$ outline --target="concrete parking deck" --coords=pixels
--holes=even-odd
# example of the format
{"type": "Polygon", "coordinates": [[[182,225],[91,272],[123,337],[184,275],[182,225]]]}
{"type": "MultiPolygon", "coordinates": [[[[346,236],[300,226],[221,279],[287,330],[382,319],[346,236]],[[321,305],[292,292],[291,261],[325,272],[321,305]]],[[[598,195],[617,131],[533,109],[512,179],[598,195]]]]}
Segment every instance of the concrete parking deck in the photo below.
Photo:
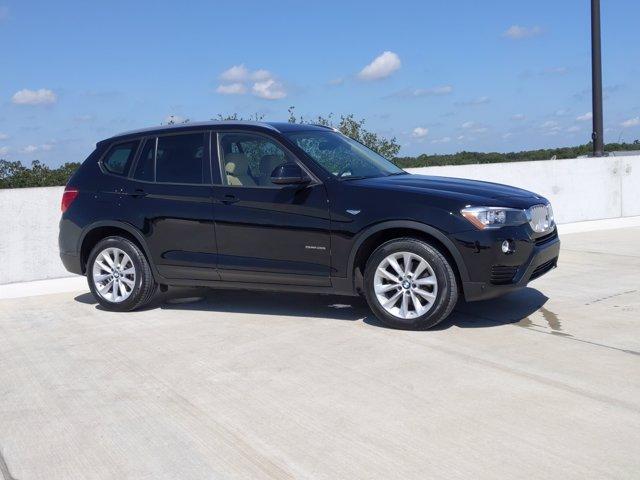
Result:
{"type": "Polygon", "coordinates": [[[360,300],[319,296],[203,290],[171,290],[145,311],[122,314],[101,311],[86,291],[0,300],[0,477],[7,479],[130,479],[295,478],[334,479],[522,478],[533,479],[638,478],[640,469],[640,227],[564,235],[560,267],[522,291],[494,301],[461,305],[446,324],[427,332],[396,331],[380,327],[360,300]]]}

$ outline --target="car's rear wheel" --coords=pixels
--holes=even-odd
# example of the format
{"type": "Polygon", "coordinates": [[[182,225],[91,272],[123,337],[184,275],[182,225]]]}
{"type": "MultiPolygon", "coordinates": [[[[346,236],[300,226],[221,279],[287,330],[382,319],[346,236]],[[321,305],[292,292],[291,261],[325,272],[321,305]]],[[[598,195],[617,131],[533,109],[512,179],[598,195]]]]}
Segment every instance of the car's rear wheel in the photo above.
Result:
{"type": "Polygon", "coordinates": [[[106,309],[116,311],[129,311],[143,306],[149,302],[155,293],[157,286],[153,278],[148,261],[138,246],[127,238],[112,236],[101,240],[93,249],[89,257],[86,270],[88,283],[92,293],[98,302],[106,309]]]}
{"type": "Polygon", "coordinates": [[[447,318],[454,308],[458,298],[458,288],[455,274],[449,261],[438,249],[426,242],[412,238],[400,238],[386,242],[375,250],[367,262],[364,276],[365,296],[370,307],[378,319],[388,326],[405,329],[423,329],[432,327],[447,318]]]}

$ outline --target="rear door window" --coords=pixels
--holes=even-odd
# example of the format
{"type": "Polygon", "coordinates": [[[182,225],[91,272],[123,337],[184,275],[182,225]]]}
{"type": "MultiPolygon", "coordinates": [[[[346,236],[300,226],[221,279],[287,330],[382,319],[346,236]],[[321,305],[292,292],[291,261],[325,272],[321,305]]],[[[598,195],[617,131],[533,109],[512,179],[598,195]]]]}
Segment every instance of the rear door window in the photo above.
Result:
{"type": "Polygon", "coordinates": [[[156,182],[169,183],[205,184],[206,161],[205,154],[205,135],[201,133],[173,135],[158,138],[157,143],[155,167],[155,174],[156,182]]]}
{"type": "Polygon", "coordinates": [[[155,156],[156,138],[151,138],[146,140],[145,144],[142,150],[135,169],[134,178],[138,180],[153,182],[155,179],[155,156]]]}
{"type": "Polygon", "coordinates": [[[139,141],[130,142],[114,145],[108,152],[103,159],[102,162],[103,167],[109,172],[116,175],[126,176],[128,172],[138,147],[139,141]]]}

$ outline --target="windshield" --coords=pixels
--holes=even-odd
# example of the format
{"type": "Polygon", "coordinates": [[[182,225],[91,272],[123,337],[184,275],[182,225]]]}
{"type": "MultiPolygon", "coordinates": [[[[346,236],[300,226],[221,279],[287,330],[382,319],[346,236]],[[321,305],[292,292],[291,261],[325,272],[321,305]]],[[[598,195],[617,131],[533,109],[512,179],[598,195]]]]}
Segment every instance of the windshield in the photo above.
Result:
{"type": "Polygon", "coordinates": [[[338,133],[331,131],[296,131],[285,134],[289,139],[295,143],[310,156],[321,166],[332,175],[341,179],[350,179],[385,176],[404,173],[405,172],[383,157],[358,142],[338,133]]]}

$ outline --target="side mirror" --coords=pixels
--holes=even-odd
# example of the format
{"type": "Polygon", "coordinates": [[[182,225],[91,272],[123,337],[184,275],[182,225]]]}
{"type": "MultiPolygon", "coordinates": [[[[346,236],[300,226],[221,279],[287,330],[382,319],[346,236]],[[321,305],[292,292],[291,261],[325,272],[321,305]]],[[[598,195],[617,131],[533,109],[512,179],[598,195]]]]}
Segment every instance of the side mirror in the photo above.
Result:
{"type": "Polygon", "coordinates": [[[311,182],[311,178],[306,174],[298,164],[294,163],[285,163],[275,168],[271,174],[270,178],[272,183],[278,185],[305,185],[311,182]]]}

